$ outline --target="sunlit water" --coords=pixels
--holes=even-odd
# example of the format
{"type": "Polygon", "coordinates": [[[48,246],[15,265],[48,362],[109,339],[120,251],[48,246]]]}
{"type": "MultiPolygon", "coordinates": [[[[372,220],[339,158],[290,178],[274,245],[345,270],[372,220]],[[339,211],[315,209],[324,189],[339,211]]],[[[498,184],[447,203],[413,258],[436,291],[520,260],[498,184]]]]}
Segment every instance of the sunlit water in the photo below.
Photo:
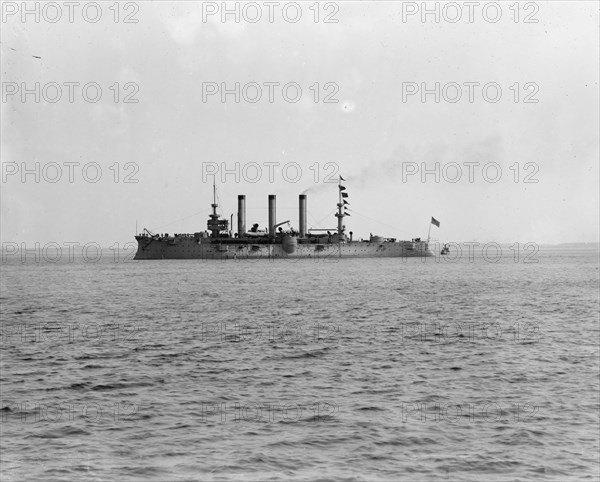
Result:
{"type": "Polygon", "coordinates": [[[1,444],[2,480],[152,481],[185,480],[599,480],[598,296],[598,249],[541,249],[533,263],[516,262],[511,252],[494,264],[477,255],[474,260],[371,259],[275,261],[115,261],[111,251],[95,264],[79,257],[54,263],[9,258],[2,265],[1,444]]]}

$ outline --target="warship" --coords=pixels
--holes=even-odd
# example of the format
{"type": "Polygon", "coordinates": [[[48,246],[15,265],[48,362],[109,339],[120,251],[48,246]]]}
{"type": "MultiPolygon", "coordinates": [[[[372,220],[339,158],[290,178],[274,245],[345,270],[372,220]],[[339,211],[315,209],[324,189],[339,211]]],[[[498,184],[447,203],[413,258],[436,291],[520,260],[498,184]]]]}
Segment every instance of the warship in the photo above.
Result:
{"type": "MultiPolygon", "coordinates": [[[[341,176],[338,183],[337,228],[315,228],[307,229],[307,194],[299,194],[299,230],[291,229],[289,220],[277,223],[276,218],[276,195],[268,195],[268,228],[261,230],[256,222],[248,231],[246,225],[246,195],[238,195],[237,233],[232,233],[229,220],[223,218],[218,213],[218,208],[215,183],[213,183],[213,193],[212,212],[209,216],[206,230],[189,234],[155,234],[144,228],[143,232],[135,236],[138,246],[134,260],[181,259],[254,259],[303,258],[323,259],[332,258],[429,257],[434,256],[429,247],[429,234],[427,241],[416,238],[405,241],[370,234],[369,239],[353,239],[353,232],[346,233],[344,218],[350,216],[349,212],[346,188],[341,182],[345,180],[341,176]],[[289,226],[284,232],[283,225],[289,226]]],[[[432,218],[431,224],[439,226],[439,222],[432,218]]]]}

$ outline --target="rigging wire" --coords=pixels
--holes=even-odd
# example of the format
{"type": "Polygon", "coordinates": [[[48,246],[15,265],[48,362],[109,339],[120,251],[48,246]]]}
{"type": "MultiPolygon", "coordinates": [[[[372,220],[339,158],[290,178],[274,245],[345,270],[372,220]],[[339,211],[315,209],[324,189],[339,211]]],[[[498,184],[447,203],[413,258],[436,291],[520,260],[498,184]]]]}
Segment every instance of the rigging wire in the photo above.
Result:
{"type": "Polygon", "coordinates": [[[394,226],[383,222],[377,219],[369,217],[369,216],[362,214],[354,209],[351,211],[353,215],[355,214],[359,216],[370,220],[382,225],[392,228],[392,229],[400,231],[400,229],[398,226],[394,226]]]}
{"type": "Polygon", "coordinates": [[[326,215],[324,217],[317,221],[315,217],[313,216],[311,212],[307,211],[308,216],[315,222],[315,226],[320,226],[323,221],[327,218],[329,217],[337,211],[336,209],[335,209],[331,211],[326,215]]]}
{"type": "Polygon", "coordinates": [[[151,231],[156,231],[162,228],[170,226],[178,222],[180,222],[199,215],[201,214],[205,214],[206,210],[198,212],[187,216],[186,217],[175,220],[166,224],[161,225],[157,227],[152,228],[151,231]]]}

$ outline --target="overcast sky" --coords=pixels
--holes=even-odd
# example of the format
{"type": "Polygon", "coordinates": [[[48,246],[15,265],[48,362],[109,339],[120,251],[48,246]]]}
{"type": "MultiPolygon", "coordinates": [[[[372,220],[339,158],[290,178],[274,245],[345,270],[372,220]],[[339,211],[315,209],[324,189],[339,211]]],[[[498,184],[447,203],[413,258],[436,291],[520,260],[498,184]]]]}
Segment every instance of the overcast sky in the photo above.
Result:
{"type": "Polygon", "coordinates": [[[344,176],[352,215],[344,221],[356,237],[374,234],[401,238],[426,237],[431,215],[442,223],[431,232],[439,240],[555,243],[598,241],[599,217],[598,2],[523,2],[518,10],[502,1],[499,21],[495,7],[475,8],[470,21],[468,6],[458,2],[463,18],[453,23],[457,7],[440,4],[440,19],[414,11],[422,2],[368,2],[311,3],[273,7],[273,22],[269,22],[269,7],[262,2],[240,10],[240,21],[212,12],[221,4],[194,2],[122,2],[117,23],[110,2],[101,2],[102,17],[94,24],[95,8],[76,9],[70,23],[68,8],[62,2],[62,17],[52,24],[59,11],[40,7],[39,23],[33,13],[22,18],[19,2],[4,2],[2,25],[2,146],[1,238],[3,242],[97,242],[105,246],[132,241],[136,225],[164,233],[204,231],[212,197],[212,177],[202,175],[214,167],[241,170],[238,184],[233,173],[216,179],[224,216],[235,213],[238,194],[247,194],[248,224],[267,224],[267,195],[277,194],[277,219],[298,226],[298,193],[308,192],[309,227],[335,228],[336,183],[322,183],[328,174],[344,176]],[[215,88],[233,89],[240,82],[240,103],[232,93],[223,100],[215,88]],[[22,96],[23,86],[34,92],[36,81],[41,86],[39,103],[33,93],[22,96]],[[439,183],[433,173],[421,178],[423,166],[433,171],[440,166],[439,183]],[[22,168],[34,169],[40,165],[40,179],[33,173],[22,178],[22,168]],[[258,171],[249,162],[262,166],[262,176],[254,183],[258,171]],[[102,98],[95,103],[96,84],[102,89],[102,98]],[[262,98],[253,103],[258,91],[254,83],[262,87],[262,98]],[[439,82],[440,102],[435,99],[435,82],[439,82]],[[68,82],[73,83],[73,103],[69,98],[68,82]],[[434,90],[422,99],[422,86],[434,90]],[[453,183],[458,166],[463,178],[453,183]],[[253,24],[259,6],[263,17],[253,24]],[[82,85],[94,83],[83,96],[82,85]],[[57,178],[56,164],[62,167],[62,177],[57,178]]]}

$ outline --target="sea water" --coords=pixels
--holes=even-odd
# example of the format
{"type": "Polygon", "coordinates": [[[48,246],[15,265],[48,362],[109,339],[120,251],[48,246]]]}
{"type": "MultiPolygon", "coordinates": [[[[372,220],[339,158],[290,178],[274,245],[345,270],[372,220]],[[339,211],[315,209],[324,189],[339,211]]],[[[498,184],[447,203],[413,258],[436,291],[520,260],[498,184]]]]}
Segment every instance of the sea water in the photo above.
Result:
{"type": "Polygon", "coordinates": [[[505,247],[501,257],[476,249],[469,255],[422,259],[234,260],[132,261],[130,255],[107,250],[101,257],[27,257],[3,256],[1,294],[1,444],[2,480],[152,481],[217,480],[491,480],[599,480],[599,279],[597,246],[583,248],[543,248],[521,252],[505,247]]]}

